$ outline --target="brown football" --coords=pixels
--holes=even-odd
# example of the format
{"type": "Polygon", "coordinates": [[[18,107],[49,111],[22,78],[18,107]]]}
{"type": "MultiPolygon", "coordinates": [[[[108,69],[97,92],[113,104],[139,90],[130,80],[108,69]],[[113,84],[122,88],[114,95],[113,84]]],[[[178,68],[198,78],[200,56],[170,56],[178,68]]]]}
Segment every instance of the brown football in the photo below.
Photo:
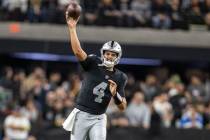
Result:
{"type": "Polygon", "coordinates": [[[78,4],[76,0],[71,0],[69,3],[68,8],[67,6],[68,17],[70,17],[74,19],[74,20],[78,19],[79,15],[80,16],[82,9],[80,5],[78,4]]]}

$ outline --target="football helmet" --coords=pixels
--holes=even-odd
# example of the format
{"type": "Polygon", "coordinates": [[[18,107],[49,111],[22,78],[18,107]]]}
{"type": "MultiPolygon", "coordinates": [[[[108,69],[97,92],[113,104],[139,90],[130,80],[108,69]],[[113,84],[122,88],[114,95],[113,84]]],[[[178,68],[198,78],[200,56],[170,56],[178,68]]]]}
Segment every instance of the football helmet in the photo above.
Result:
{"type": "Polygon", "coordinates": [[[118,64],[122,55],[122,51],[121,47],[119,43],[115,41],[110,41],[108,42],[107,42],[102,46],[101,51],[101,55],[102,65],[106,66],[107,67],[113,67],[118,64]],[[104,52],[106,51],[110,51],[116,53],[117,55],[116,59],[113,61],[107,60],[104,56],[104,52]]]}

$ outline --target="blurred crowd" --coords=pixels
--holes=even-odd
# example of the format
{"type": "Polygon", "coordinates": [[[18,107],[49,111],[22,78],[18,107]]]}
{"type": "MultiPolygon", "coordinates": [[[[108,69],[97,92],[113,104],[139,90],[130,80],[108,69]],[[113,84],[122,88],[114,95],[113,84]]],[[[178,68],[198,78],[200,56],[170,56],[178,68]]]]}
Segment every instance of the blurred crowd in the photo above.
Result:
{"type": "MultiPolygon", "coordinates": [[[[111,101],[107,111],[108,121],[108,128],[113,127],[134,127],[144,129],[154,134],[158,134],[161,128],[172,128],[186,129],[190,128],[199,129],[210,129],[210,80],[209,73],[199,70],[188,70],[182,74],[173,74],[166,68],[159,68],[139,79],[137,79],[133,74],[128,73],[128,82],[125,90],[128,106],[124,112],[119,111],[113,101],[111,101]]],[[[0,139],[4,137],[4,140],[11,140],[15,139],[22,140],[36,140],[36,134],[41,131],[45,131],[52,128],[60,128],[65,119],[74,107],[76,98],[81,86],[82,75],[75,73],[70,73],[64,76],[58,71],[47,71],[41,67],[34,67],[32,71],[30,72],[25,69],[4,66],[0,76],[0,131],[0,139]]]]}
{"type": "MultiPolygon", "coordinates": [[[[186,30],[190,29],[192,25],[203,25],[204,28],[210,30],[210,0],[78,0],[83,9],[81,17],[80,24],[89,25],[107,26],[126,27],[146,27],[160,29],[181,29],[186,30]]],[[[65,19],[64,15],[67,5],[68,7],[69,0],[0,0],[0,20],[5,21],[25,21],[33,23],[52,23],[65,24],[65,19]]]]}

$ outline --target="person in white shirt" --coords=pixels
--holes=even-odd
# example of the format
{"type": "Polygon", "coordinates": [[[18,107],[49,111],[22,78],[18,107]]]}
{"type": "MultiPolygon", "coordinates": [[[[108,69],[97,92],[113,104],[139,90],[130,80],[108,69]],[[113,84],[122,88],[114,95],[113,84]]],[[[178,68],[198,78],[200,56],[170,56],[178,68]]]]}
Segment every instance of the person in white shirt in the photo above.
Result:
{"type": "Polygon", "coordinates": [[[161,116],[162,122],[163,127],[166,127],[167,128],[171,126],[171,124],[173,117],[173,109],[171,103],[169,101],[168,94],[164,92],[162,92],[162,93],[154,98],[153,105],[156,112],[161,116]]]}
{"type": "Polygon", "coordinates": [[[7,116],[4,122],[5,138],[5,139],[14,140],[26,140],[28,138],[31,125],[29,119],[22,115],[21,115],[20,111],[20,107],[16,107],[13,111],[12,114],[7,116]]]}

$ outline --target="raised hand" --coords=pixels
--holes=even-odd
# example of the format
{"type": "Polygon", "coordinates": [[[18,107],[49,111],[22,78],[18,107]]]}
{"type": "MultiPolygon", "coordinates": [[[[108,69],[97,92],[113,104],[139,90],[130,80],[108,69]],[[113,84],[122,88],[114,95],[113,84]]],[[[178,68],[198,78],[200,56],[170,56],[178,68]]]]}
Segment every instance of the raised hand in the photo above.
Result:
{"type": "Polygon", "coordinates": [[[67,24],[69,27],[70,28],[76,28],[77,23],[79,19],[79,16],[77,20],[76,18],[76,20],[71,17],[68,16],[68,11],[66,11],[66,16],[65,14],[67,24]]]}

